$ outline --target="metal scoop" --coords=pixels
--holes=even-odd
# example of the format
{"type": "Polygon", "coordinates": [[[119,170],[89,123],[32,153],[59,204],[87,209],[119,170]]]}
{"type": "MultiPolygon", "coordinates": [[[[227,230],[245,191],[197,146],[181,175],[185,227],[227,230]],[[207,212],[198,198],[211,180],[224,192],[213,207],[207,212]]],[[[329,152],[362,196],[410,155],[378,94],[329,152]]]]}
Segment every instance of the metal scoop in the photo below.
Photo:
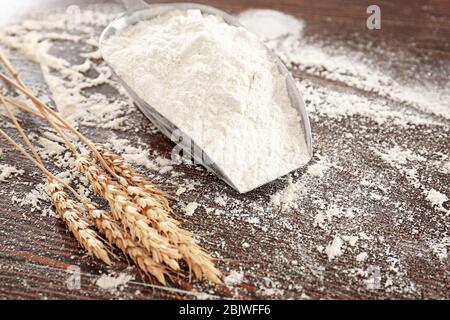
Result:
{"type": "MultiPolygon", "coordinates": [[[[220,16],[227,23],[234,26],[242,27],[238,20],[225,12],[209,6],[191,3],[151,4],[147,4],[140,0],[125,0],[124,3],[128,11],[109,24],[102,33],[100,40],[100,51],[102,51],[103,44],[112,36],[123,29],[140,21],[155,18],[174,10],[188,10],[193,9],[200,10],[203,14],[220,16]]],[[[184,154],[194,159],[195,163],[199,163],[212,172],[240,193],[245,193],[271,181],[266,181],[250,189],[243,190],[242,188],[238,188],[221,168],[214,163],[202,150],[195,142],[190,139],[185,139],[186,135],[183,133],[181,142],[179,134],[174,137],[173,132],[181,132],[177,127],[136,94],[132,88],[123,80],[118,76],[121,83],[140,109],[164,135],[168,137],[178,145],[183,150],[184,154]]],[[[297,109],[300,118],[302,130],[301,134],[304,139],[305,151],[307,155],[302,166],[309,162],[312,156],[312,141],[310,124],[302,97],[291,74],[277,56],[269,49],[262,44],[268,51],[269,55],[277,65],[281,74],[285,77],[289,96],[292,106],[297,109]]],[[[107,61],[105,55],[103,60],[107,61]]],[[[114,73],[114,68],[110,66],[114,73]]]]}

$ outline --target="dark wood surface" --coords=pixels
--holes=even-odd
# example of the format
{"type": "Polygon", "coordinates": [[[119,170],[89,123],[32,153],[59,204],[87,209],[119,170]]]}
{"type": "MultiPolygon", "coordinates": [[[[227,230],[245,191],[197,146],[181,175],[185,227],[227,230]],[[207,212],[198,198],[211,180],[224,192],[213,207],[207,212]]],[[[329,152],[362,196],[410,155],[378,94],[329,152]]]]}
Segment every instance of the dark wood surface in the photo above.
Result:
{"type": "MultiPolygon", "coordinates": [[[[428,127],[401,128],[381,125],[359,118],[328,121],[318,118],[312,120],[315,153],[334,156],[340,168],[332,170],[324,180],[311,187],[311,193],[326,201],[336,195],[348,199],[349,203],[362,201],[365,213],[356,227],[350,223],[340,228],[384,237],[384,243],[374,243],[369,252],[370,258],[364,269],[372,265],[380,267],[383,286],[377,290],[369,289],[360,278],[348,276],[349,270],[358,267],[352,254],[330,262],[315,249],[332,238],[311,225],[317,210],[311,197],[300,204],[301,209],[293,209],[289,212],[270,212],[263,219],[269,231],[234,218],[231,225],[227,216],[210,216],[202,209],[192,217],[180,216],[185,227],[199,233],[203,245],[222,259],[217,263],[226,275],[231,270],[243,270],[245,276],[242,283],[232,288],[204,283],[182,281],[168,289],[160,287],[142,277],[136,270],[130,271],[137,277],[118,294],[99,289],[92,281],[102,272],[120,271],[128,267],[124,261],[111,268],[106,268],[83,252],[58,218],[41,216],[39,212],[29,212],[26,207],[18,208],[11,200],[12,196],[26,193],[43,180],[27,160],[18,155],[4,140],[0,140],[1,163],[12,164],[26,172],[18,178],[31,184],[10,185],[1,182],[2,195],[0,199],[0,297],[7,299],[97,299],[101,298],[186,299],[199,297],[191,292],[206,292],[213,298],[276,298],[280,299],[308,297],[313,299],[410,298],[450,298],[450,271],[448,258],[440,262],[425,244],[426,234],[444,235],[449,233],[449,217],[440,216],[418,190],[411,186],[404,176],[367,150],[367,141],[390,144],[393,140],[417,150],[426,147],[429,154],[449,154],[450,138],[448,127],[428,127]],[[386,195],[390,201],[380,202],[354,198],[352,186],[359,185],[358,168],[352,158],[397,186],[386,195]],[[69,290],[65,282],[70,264],[81,267],[81,290],[69,290]],[[397,225],[400,213],[392,203],[396,199],[407,204],[413,221],[397,225]],[[395,283],[390,287],[384,285],[393,267],[386,250],[391,250],[403,273],[390,276],[395,283]],[[252,248],[244,250],[240,244],[245,240],[252,248]],[[293,227],[287,228],[278,221],[288,221],[293,227]],[[298,239],[298,246],[292,247],[291,239],[298,239]],[[352,132],[351,142],[344,136],[352,132]],[[412,225],[419,234],[411,234],[412,225]],[[291,260],[298,260],[298,265],[292,265],[291,260]]],[[[379,48],[393,52],[408,53],[391,58],[389,69],[400,77],[407,77],[413,68],[434,70],[442,64],[442,81],[448,81],[450,74],[450,2],[442,0],[426,1],[376,1],[382,11],[382,30],[370,31],[365,26],[369,1],[237,0],[223,1],[200,1],[233,13],[249,8],[272,8],[297,16],[306,22],[305,35],[326,42],[344,42],[373,56],[379,48]]],[[[211,175],[188,166],[176,166],[177,170],[196,180],[201,186],[190,192],[183,200],[192,201],[222,192],[232,199],[269,201],[271,195],[283,188],[287,182],[283,179],[245,195],[237,194],[211,175]]],[[[422,183],[450,196],[449,175],[424,166],[419,174],[422,183]]],[[[162,154],[169,155],[172,145],[162,134],[144,133],[143,140],[162,154]]],[[[346,85],[295,70],[295,77],[344,90],[346,85]]],[[[108,130],[84,129],[87,135],[100,142],[108,136],[108,130]]],[[[132,116],[138,127],[144,132],[150,126],[140,112],[132,116]]],[[[33,130],[38,130],[40,123],[24,116],[24,122],[33,130]]],[[[42,82],[40,74],[29,76],[30,81],[42,82]]],[[[57,4],[63,8],[72,1],[61,1],[57,4]]],[[[167,191],[173,195],[176,190],[169,186],[167,191]]],[[[78,1],[81,7],[90,1],[78,1]]],[[[298,171],[301,179],[305,169],[298,171]]],[[[374,93],[362,93],[371,98],[374,93]]],[[[252,209],[243,205],[243,211],[252,209]]],[[[4,9],[1,16],[8,16],[4,9]]]]}

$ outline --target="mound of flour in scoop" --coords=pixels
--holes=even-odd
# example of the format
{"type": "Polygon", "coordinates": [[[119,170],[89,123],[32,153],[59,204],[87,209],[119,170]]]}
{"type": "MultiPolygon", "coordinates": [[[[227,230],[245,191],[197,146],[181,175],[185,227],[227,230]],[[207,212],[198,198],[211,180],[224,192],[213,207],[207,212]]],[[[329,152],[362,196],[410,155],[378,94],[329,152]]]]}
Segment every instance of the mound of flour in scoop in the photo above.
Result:
{"type": "Polygon", "coordinates": [[[246,192],[275,179],[305,164],[309,159],[297,110],[291,106],[285,79],[255,35],[242,28],[229,25],[220,18],[212,15],[204,15],[198,10],[172,11],[165,15],[127,27],[109,39],[102,49],[103,56],[116,72],[138,95],[195,141],[218,167],[226,174],[233,185],[241,192],[246,192]]]}

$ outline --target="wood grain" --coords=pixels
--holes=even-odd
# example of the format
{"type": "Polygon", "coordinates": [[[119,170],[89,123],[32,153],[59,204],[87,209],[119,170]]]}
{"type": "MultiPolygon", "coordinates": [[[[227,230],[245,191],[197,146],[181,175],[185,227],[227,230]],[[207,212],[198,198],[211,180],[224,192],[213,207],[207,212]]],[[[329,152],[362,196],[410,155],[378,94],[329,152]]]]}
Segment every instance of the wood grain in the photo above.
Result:
{"type": "MultiPolygon", "coordinates": [[[[18,207],[12,201],[13,196],[22,196],[43,180],[30,163],[20,156],[4,140],[0,140],[1,163],[12,164],[25,171],[18,184],[0,183],[3,192],[0,201],[0,297],[6,299],[187,299],[199,297],[196,292],[207,293],[209,298],[268,298],[283,299],[309,297],[315,299],[378,299],[407,298],[450,299],[450,270],[448,261],[439,261],[426,245],[423,234],[445,235],[450,232],[448,219],[440,218],[418,190],[412,187],[403,175],[373,155],[367,148],[367,140],[383,144],[399,141],[418,150],[425,148],[433,154],[448,154],[450,147],[449,131],[440,127],[416,127],[400,129],[357,118],[332,121],[312,120],[315,153],[335,156],[340,166],[321,184],[317,184],[314,193],[324,199],[352,197],[353,187],[360,184],[359,169],[352,159],[357,158],[375,173],[396,186],[387,196],[414,208],[411,220],[398,226],[395,205],[362,198],[366,214],[358,225],[347,224],[348,231],[365,232],[383,237],[384,242],[375,242],[369,264],[380,268],[384,283],[393,266],[385,254],[388,247],[394,251],[409,284],[403,288],[399,283],[375,290],[369,289],[359,277],[348,277],[349,269],[361,267],[351,256],[330,263],[315,247],[329,241],[329,235],[320,234],[312,223],[316,209],[313,198],[301,204],[301,210],[269,212],[264,222],[269,231],[241,220],[230,222],[228,216],[209,215],[201,208],[193,217],[179,216],[184,226],[200,235],[204,247],[223,258],[218,261],[221,270],[244,270],[245,280],[236,288],[179,280],[169,288],[163,288],[134,271],[135,278],[119,294],[101,290],[93,282],[102,272],[121,271],[129,266],[124,260],[110,269],[85,254],[60,220],[18,207]],[[67,285],[67,268],[73,264],[81,268],[81,290],[70,290],[67,285]],[[353,133],[350,150],[345,133],[353,133]],[[252,243],[250,250],[243,249],[242,242],[252,243]],[[295,238],[300,242],[294,248],[290,240],[295,238]],[[410,233],[412,228],[419,230],[419,234],[410,233]],[[298,259],[298,265],[291,264],[298,259]]],[[[450,58],[450,2],[442,0],[414,1],[376,1],[382,11],[382,30],[366,30],[366,8],[372,1],[235,0],[223,1],[200,1],[235,14],[247,8],[269,8],[287,12],[306,21],[305,36],[327,43],[341,42],[384,60],[384,52],[400,52],[405,54],[389,56],[391,71],[399,77],[406,77],[417,70],[433,70],[445,65],[441,81],[448,81],[450,58]]],[[[225,193],[228,197],[245,201],[260,200],[269,201],[271,195],[285,187],[286,180],[279,180],[246,195],[237,194],[212,175],[189,166],[176,166],[177,170],[194,179],[201,185],[187,195],[185,201],[193,201],[205,194],[225,193]]],[[[173,145],[161,134],[148,134],[149,125],[143,114],[137,113],[130,117],[142,134],[141,139],[161,154],[169,155],[173,145]]],[[[450,180],[447,174],[425,166],[420,174],[422,181],[431,182],[446,194],[450,194],[450,180]]],[[[25,72],[27,83],[43,84],[38,66],[18,57],[19,70],[25,72]]],[[[347,90],[345,83],[328,80],[296,70],[291,70],[298,79],[307,79],[340,90],[347,90]]],[[[84,128],[87,135],[97,141],[103,141],[110,135],[109,131],[84,128]]],[[[21,118],[27,128],[39,132],[40,122],[26,116],[21,118]]],[[[377,98],[375,93],[359,92],[369,98],[377,98]]],[[[63,8],[73,1],[61,1],[57,4],[63,8]]],[[[165,188],[172,195],[176,191],[172,185],[165,188]]],[[[79,6],[89,5],[91,1],[78,1],[79,6]]],[[[42,1],[42,11],[49,2],[42,1]]],[[[305,174],[305,169],[300,169],[299,176],[305,174]]],[[[216,206],[211,198],[208,205],[216,206]]]]}

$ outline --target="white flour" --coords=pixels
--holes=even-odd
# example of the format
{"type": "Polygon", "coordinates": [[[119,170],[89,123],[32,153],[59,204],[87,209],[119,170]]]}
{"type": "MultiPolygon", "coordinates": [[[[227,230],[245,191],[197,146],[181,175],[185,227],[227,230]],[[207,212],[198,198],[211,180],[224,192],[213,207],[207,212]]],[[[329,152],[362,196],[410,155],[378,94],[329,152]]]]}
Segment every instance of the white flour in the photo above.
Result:
{"type": "Polygon", "coordinates": [[[243,24],[246,28],[260,37],[263,41],[269,41],[278,39],[289,36],[295,37],[298,39],[302,34],[304,27],[304,22],[290,15],[278,11],[267,9],[252,9],[240,13],[238,17],[241,24],[243,24]]]}
{"type": "Polygon", "coordinates": [[[191,202],[187,204],[184,209],[186,215],[188,216],[192,216],[194,214],[198,207],[198,203],[194,202],[191,202]]]}
{"type": "Polygon", "coordinates": [[[5,182],[9,177],[20,175],[24,173],[24,171],[20,169],[17,169],[16,167],[5,164],[0,164],[0,182],[5,182]]]}
{"type": "Polygon", "coordinates": [[[325,248],[325,252],[328,257],[329,260],[333,260],[333,259],[342,255],[343,253],[342,247],[344,243],[342,239],[338,236],[336,236],[330,244],[325,248]]]}
{"type": "Polygon", "coordinates": [[[449,198],[444,194],[434,189],[432,189],[428,191],[426,198],[429,202],[430,201],[433,206],[433,207],[437,208],[437,210],[445,212],[450,215],[450,210],[445,209],[443,205],[443,204],[449,200],[449,198]]]}
{"type": "Polygon", "coordinates": [[[114,292],[116,292],[125,286],[129,281],[133,279],[133,276],[127,273],[123,272],[124,273],[121,273],[116,276],[113,274],[104,274],[95,280],[95,284],[102,289],[114,292]]]}
{"type": "Polygon", "coordinates": [[[224,283],[228,286],[232,286],[240,284],[243,280],[244,278],[244,276],[243,272],[241,272],[233,270],[233,271],[229,272],[231,273],[225,277],[224,278],[224,283]]]}
{"type": "Polygon", "coordinates": [[[215,16],[204,16],[197,10],[174,12],[151,20],[143,21],[127,28],[108,40],[104,49],[104,56],[117,72],[140,96],[179,128],[190,136],[225,173],[240,192],[246,192],[287,173],[305,164],[308,158],[298,114],[296,110],[291,106],[285,80],[255,36],[244,29],[231,26],[215,16]]]}
{"type": "Polygon", "coordinates": [[[359,262],[363,262],[368,258],[368,254],[365,252],[363,252],[359,254],[356,257],[356,261],[359,262]]]}

